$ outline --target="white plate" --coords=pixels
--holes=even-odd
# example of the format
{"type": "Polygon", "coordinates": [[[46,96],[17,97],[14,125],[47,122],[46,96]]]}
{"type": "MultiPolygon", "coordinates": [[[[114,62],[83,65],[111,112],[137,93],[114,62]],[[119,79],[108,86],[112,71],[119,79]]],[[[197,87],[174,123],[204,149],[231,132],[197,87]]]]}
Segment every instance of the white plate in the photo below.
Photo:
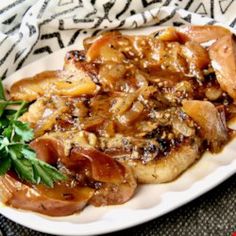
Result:
{"type": "MultiPolygon", "coordinates": [[[[235,156],[236,150],[236,140],[228,144],[220,154],[214,155],[207,153],[199,161],[176,180],[173,182],[165,184],[139,186],[137,193],[128,203],[118,206],[113,206],[96,208],[91,206],[87,207],[79,214],[66,217],[62,217],[54,218],[41,215],[36,213],[13,209],[5,206],[0,206],[0,213],[12,220],[22,225],[42,232],[61,235],[91,235],[112,232],[139,224],[160,216],[188,202],[211,189],[232,175],[236,172],[236,160],[235,156]]],[[[12,82],[45,70],[62,69],[64,54],[69,50],[81,48],[81,44],[66,48],[29,65],[18,71],[5,80],[4,84],[8,87],[12,82]]],[[[141,34],[148,33],[158,29],[149,27],[150,28],[125,32],[132,34],[137,33],[141,34]]]]}

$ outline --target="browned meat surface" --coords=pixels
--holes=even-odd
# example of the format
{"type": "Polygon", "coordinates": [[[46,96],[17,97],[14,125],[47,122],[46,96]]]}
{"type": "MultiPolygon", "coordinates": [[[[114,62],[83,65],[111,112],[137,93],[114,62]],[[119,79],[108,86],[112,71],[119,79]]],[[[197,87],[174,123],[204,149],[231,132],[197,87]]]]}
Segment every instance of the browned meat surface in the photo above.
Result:
{"type": "Polygon", "coordinates": [[[121,162],[126,163],[134,169],[134,172],[138,182],[147,184],[152,183],[160,183],[169,182],[173,180],[178,177],[181,173],[194,163],[196,160],[200,158],[201,153],[200,151],[201,143],[199,139],[189,139],[176,148],[171,150],[166,156],[155,159],[148,162],[144,162],[139,159],[132,159],[128,157],[118,158],[121,162]]]}

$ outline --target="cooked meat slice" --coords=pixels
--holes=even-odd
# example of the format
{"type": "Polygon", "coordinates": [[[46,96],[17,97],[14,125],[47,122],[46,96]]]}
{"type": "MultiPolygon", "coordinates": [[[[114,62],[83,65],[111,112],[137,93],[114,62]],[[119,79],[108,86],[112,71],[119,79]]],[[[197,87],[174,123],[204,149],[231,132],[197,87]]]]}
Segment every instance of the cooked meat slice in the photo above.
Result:
{"type": "Polygon", "coordinates": [[[110,45],[115,44],[121,44],[126,37],[116,32],[110,32],[100,37],[98,37],[96,41],[89,47],[86,53],[86,60],[89,62],[95,61],[99,59],[103,61],[104,62],[109,62],[122,63],[125,58],[123,54],[119,51],[115,49],[110,45]]]}
{"type": "Polygon", "coordinates": [[[97,84],[98,82],[98,69],[95,64],[86,62],[85,51],[72,50],[72,51],[67,52],[66,57],[65,55],[63,70],[67,72],[66,73],[70,74],[79,73],[84,73],[90,77],[93,82],[97,84]]]}
{"type": "Polygon", "coordinates": [[[121,184],[103,183],[100,188],[98,188],[93,196],[90,200],[89,203],[95,206],[113,205],[120,204],[127,202],[134,194],[135,191],[137,187],[137,182],[133,172],[131,168],[127,166],[127,168],[124,164],[125,168],[125,171],[124,180],[121,184]]]}
{"type": "Polygon", "coordinates": [[[190,69],[192,66],[199,69],[203,69],[207,67],[210,62],[210,59],[207,50],[198,43],[193,41],[187,41],[183,47],[182,51],[185,56],[187,59],[190,65],[190,69]]]}
{"type": "Polygon", "coordinates": [[[210,59],[207,50],[198,43],[193,41],[188,41],[182,47],[182,52],[186,59],[189,65],[189,69],[190,75],[194,75],[197,78],[201,80],[205,79],[204,78],[202,70],[206,68],[207,68],[210,63],[210,59]]]}
{"type": "Polygon", "coordinates": [[[223,27],[219,26],[207,25],[203,26],[199,26],[195,25],[197,26],[189,26],[181,27],[177,28],[178,33],[181,40],[185,42],[191,40],[196,42],[201,43],[207,42],[211,40],[216,40],[221,38],[229,34],[231,34],[229,30],[223,27]]]}
{"type": "Polygon", "coordinates": [[[181,121],[175,118],[173,120],[173,128],[169,125],[163,127],[163,129],[159,127],[151,132],[150,135],[146,135],[146,138],[141,138],[127,137],[117,134],[112,138],[99,138],[100,146],[104,151],[117,160],[128,165],[133,168],[133,171],[139,183],[159,183],[171,181],[185,170],[200,157],[200,150],[201,142],[199,138],[195,138],[195,133],[193,128],[189,127],[186,121],[181,121]],[[175,135],[180,138],[175,139],[175,135]],[[172,131],[168,134],[170,128],[172,131]]]}
{"type": "Polygon", "coordinates": [[[196,160],[200,158],[201,153],[200,150],[201,142],[198,138],[194,138],[196,139],[191,140],[187,143],[180,145],[180,147],[171,150],[171,152],[166,156],[164,156],[146,163],[139,160],[132,159],[128,157],[124,158],[117,159],[122,163],[124,163],[131,167],[138,182],[141,183],[151,184],[152,183],[161,183],[168,182],[172,181],[193,164],[196,160]]]}
{"type": "Polygon", "coordinates": [[[51,83],[52,83],[59,80],[59,72],[57,71],[46,71],[48,72],[43,72],[36,75],[31,78],[26,78],[19,81],[13,84],[10,89],[10,95],[11,99],[15,100],[19,100],[32,101],[45,94],[46,91],[51,87],[51,83]]]}
{"type": "Polygon", "coordinates": [[[200,126],[202,136],[210,143],[211,149],[213,152],[217,152],[221,150],[222,145],[226,143],[227,142],[229,137],[228,138],[226,123],[224,117],[222,120],[222,117],[215,106],[210,102],[206,101],[190,100],[184,100],[183,103],[183,108],[186,113],[200,126]]]}
{"type": "Polygon", "coordinates": [[[13,84],[10,89],[10,95],[11,99],[16,100],[34,101],[38,98],[45,95],[49,96],[50,95],[55,95],[72,97],[76,97],[82,95],[92,95],[96,93],[98,88],[92,80],[85,70],[80,69],[80,68],[73,65],[74,70],[70,67],[68,70],[51,72],[42,72],[31,78],[27,78],[19,81],[13,84]]]}
{"type": "Polygon", "coordinates": [[[94,195],[90,200],[90,204],[97,206],[108,205],[121,204],[126,202],[132,197],[137,186],[136,180],[130,168],[123,165],[116,161],[106,154],[95,149],[88,148],[73,148],[69,157],[69,161],[68,159],[61,160],[67,167],[69,163],[70,168],[74,169],[79,167],[79,163],[84,161],[89,160],[91,167],[87,166],[87,172],[90,168],[91,172],[91,178],[94,180],[100,182],[94,184],[96,190],[94,195]]]}
{"type": "MultiPolygon", "coordinates": [[[[93,198],[91,199],[91,203],[97,206],[108,204],[121,204],[129,200],[133,195],[137,186],[136,181],[130,169],[121,164],[106,154],[95,149],[88,144],[82,143],[74,143],[71,139],[71,146],[63,142],[64,138],[62,132],[61,135],[45,135],[35,140],[31,143],[31,147],[35,150],[39,158],[49,162],[50,163],[55,163],[55,159],[71,172],[75,174],[83,175],[86,180],[86,185],[95,187],[95,192],[93,198]]],[[[70,133],[72,137],[74,134],[70,133]]]]}
{"type": "Polygon", "coordinates": [[[212,65],[216,73],[216,77],[222,89],[223,90],[227,92],[235,101],[236,99],[236,47],[236,43],[234,39],[234,36],[230,34],[227,35],[217,40],[209,49],[209,53],[211,60],[212,65]]]}
{"type": "Polygon", "coordinates": [[[41,213],[46,215],[53,216],[63,216],[70,215],[77,212],[81,211],[86,205],[93,195],[95,191],[91,188],[85,187],[77,187],[79,186],[72,187],[62,183],[59,183],[54,186],[54,188],[49,188],[40,185],[36,186],[29,186],[21,182],[10,175],[6,174],[5,176],[0,176],[0,198],[2,202],[15,208],[19,208],[33,211],[41,213]]]}

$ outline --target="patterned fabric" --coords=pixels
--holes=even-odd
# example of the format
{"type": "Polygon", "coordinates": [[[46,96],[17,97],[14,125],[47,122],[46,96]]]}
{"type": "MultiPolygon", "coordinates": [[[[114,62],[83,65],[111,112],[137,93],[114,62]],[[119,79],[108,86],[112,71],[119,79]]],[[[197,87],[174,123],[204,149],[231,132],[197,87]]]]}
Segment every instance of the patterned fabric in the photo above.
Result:
{"type": "Polygon", "coordinates": [[[76,43],[79,36],[96,35],[101,30],[105,29],[134,28],[150,24],[159,25],[171,25],[178,26],[189,23],[198,24],[199,20],[191,12],[199,13],[203,16],[203,22],[213,24],[217,21],[222,21],[234,28],[236,24],[235,12],[236,6],[236,1],[232,0],[207,1],[193,0],[186,1],[178,0],[126,0],[61,0],[11,0],[6,2],[0,10],[0,48],[1,52],[0,61],[0,77],[4,78],[27,64],[55,51],[72,44],[76,43]],[[179,8],[186,9],[188,13],[177,9],[179,8]],[[215,19],[204,18],[207,16],[215,19]],[[167,9],[166,6],[173,7],[167,9]]]}
{"type": "MultiPolygon", "coordinates": [[[[195,13],[202,15],[202,22],[206,24],[214,24],[218,21],[230,26],[236,28],[236,0],[132,0],[48,0],[9,0],[0,2],[0,77],[4,78],[24,66],[44,56],[67,46],[77,43],[78,37],[98,34],[101,30],[108,29],[133,28],[148,25],[169,25],[180,26],[184,24],[199,24],[199,17],[195,13]]],[[[124,231],[113,234],[116,235],[215,235],[231,235],[236,229],[236,192],[235,175],[232,178],[213,191],[174,212],[146,224],[124,231]]],[[[31,235],[40,236],[45,235],[25,228],[10,221],[0,215],[0,226],[3,235],[11,236],[26,236],[31,235]]]]}

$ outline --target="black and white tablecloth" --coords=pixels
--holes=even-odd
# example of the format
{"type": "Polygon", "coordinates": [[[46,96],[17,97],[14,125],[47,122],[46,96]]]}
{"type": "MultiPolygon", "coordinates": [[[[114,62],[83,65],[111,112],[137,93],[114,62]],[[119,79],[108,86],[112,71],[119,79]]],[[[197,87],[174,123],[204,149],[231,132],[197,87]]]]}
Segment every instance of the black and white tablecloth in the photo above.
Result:
{"type": "MultiPolygon", "coordinates": [[[[40,58],[60,49],[76,43],[80,36],[95,35],[102,31],[100,30],[143,27],[149,25],[169,25],[180,26],[184,24],[214,24],[221,22],[236,29],[236,0],[125,0],[7,0],[0,0],[0,78],[4,79],[15,71],[40,58]],[[201,15],[201,22],[199,22],[199,15],[201,15]]],[[[215,189],[187,205],[167,215],[148,223],[120,232],[113,235],[212,235],[232,235],[236,230],[236,186],[235,175],[215,189]]],[[[30,230],[15,224],[0,215],[0,226],[4,235],[10,236],[43,235],[30,230]]]]}

